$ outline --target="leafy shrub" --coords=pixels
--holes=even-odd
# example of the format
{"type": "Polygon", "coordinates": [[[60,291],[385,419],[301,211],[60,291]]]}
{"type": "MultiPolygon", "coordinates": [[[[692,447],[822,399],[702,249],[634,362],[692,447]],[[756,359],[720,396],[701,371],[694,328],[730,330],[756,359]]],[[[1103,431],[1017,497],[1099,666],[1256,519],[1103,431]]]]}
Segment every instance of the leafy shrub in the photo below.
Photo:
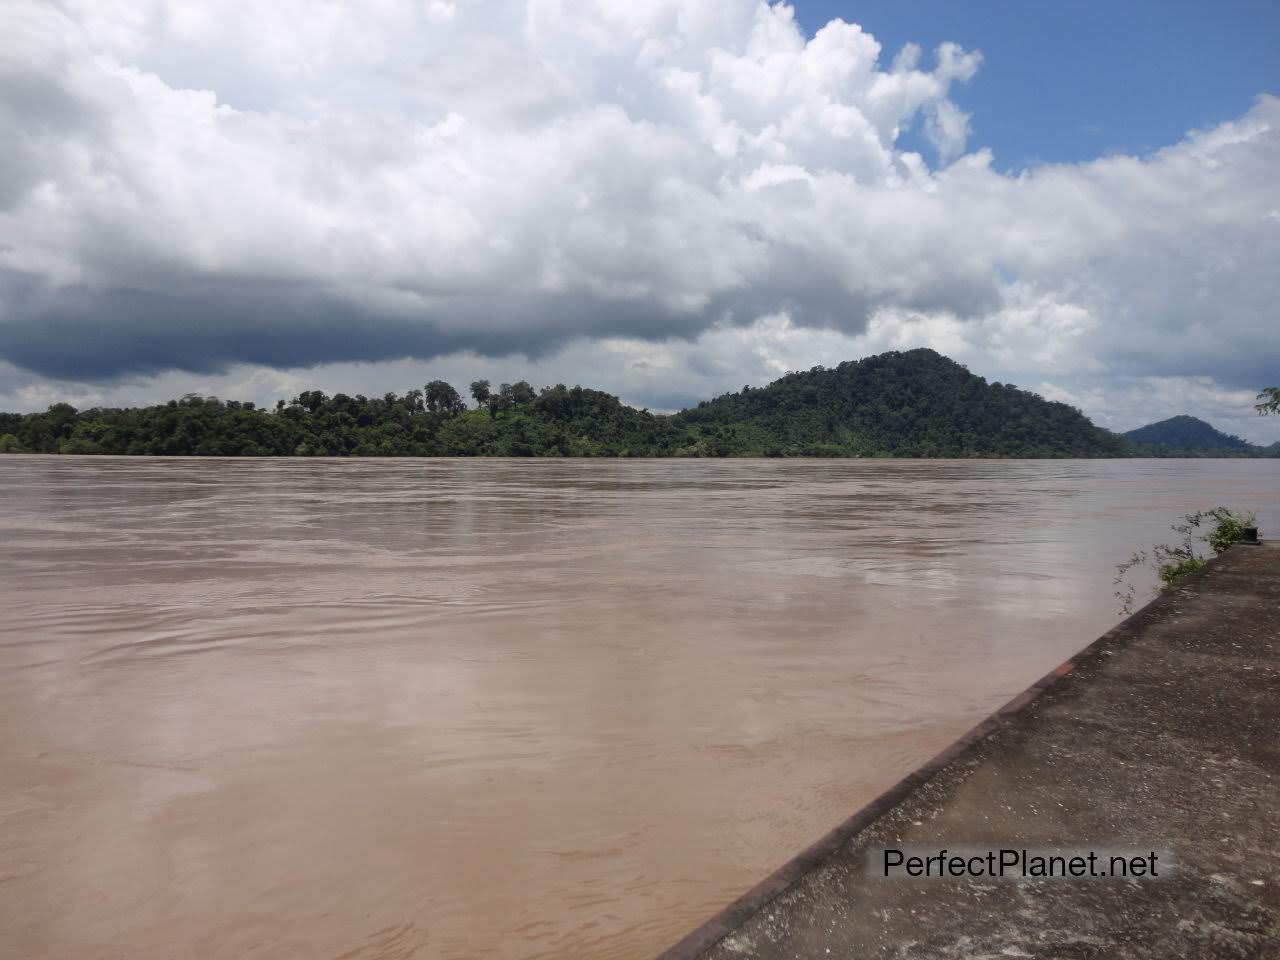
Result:
{"type": "Polygon", "coordinates": [[[1244,529],[1256,524],[1253,512],[1240,512],[1222,506],[1185,515],[1180,522],[1171,525],[1171,529],[1180,536],[1175,544],[1156,544],[1148,551],[1137,551],[1127,560],[1117,565],[1117,573],[1114,582],[1118,589],[1115,594],[1125,614],[1131,612],[1137,589],[1125,579],[1134,567],[1151,565],[1165,590],[1173,588],[1207,564],[1209,559],[1200,548],[1200,544],[1207,544],[1214,555],[1220,554],[1243,538],[1244,529]]]}

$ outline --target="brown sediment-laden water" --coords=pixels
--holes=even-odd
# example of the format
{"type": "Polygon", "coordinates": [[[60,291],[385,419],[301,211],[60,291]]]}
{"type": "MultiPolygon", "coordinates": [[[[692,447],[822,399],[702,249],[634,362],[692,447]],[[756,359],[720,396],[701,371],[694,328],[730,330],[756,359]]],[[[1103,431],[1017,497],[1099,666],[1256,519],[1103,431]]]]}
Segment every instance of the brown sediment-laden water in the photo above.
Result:
{"type": "Polygon", "coordinates": [[[1280,460],[1050,461],[813,461],[177,460],[0,456],[0,957],[49,960],[211,958],[634,958],[654,954],[1118,619],[1113,564],[1168,533],[1179,514],[1219,504],[1256,509],[1263,532],[1280,531],[1280,460]]]}

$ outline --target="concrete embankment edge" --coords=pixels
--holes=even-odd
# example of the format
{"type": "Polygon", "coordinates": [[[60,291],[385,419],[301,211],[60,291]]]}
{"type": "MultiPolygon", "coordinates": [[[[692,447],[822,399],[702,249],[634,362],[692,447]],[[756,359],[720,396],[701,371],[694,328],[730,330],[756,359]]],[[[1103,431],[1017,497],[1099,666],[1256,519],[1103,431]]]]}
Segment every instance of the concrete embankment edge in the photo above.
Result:
{"type": "Polygon", "coordinates": [[[872,801],[660,955],[659,960],[690,960],[702,956],[741,928],[852,843],[887,814],[911,800],[942,773],[963,764],[971,764],[993,734],[1017,724],[1034,704],[1083,667],[1096,667],[1145,635],[1153,624],[1176,616],[1178,605],[1223,566],[1237,565],[1249,553],[1253,562],[1266,558],[1266,565],[1273,574],[1280,574],[1280,550],[1274,544],[1257,547],[1237,546],[1186,581],[1178,590],[1162,594],[1027,688],[955,742],[872,801]]]}

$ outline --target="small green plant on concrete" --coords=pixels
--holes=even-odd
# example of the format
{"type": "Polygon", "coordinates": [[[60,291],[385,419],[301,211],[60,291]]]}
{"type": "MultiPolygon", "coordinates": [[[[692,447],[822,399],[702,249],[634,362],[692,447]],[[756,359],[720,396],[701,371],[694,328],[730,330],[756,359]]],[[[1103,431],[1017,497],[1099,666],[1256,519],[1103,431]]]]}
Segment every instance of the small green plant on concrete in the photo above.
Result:
{"type": "Polygon", "coordinates": [[[1163,590],[1172,588],[1206,565],[1209,559],[1199,546],[1206,543],[1214,555],[1220,554],[1243,538],[1244,529],[1256,524],[1254,513],[1237,511],[1224,507],[1215,508],[1185,515],[1180,522],[1171,525],[1171,529],[1180,536],[1175,544],[1156,544],[1148,551],[1137,551],[1127,560],[1117,565],[1117,574],[1114,580],[1117,589],[1115,594],[1125,614],[1132,612],[1136,596],[1136,587],[1126,579],[1133,568],[1150,565],[1154,568],[1163,590]]]}

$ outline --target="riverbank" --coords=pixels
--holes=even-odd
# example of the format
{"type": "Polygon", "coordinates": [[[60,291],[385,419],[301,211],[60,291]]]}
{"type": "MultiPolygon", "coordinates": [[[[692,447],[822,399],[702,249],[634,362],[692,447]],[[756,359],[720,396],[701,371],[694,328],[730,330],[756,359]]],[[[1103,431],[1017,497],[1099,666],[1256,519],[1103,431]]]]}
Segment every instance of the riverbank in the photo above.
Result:
{"type": "Polygon", "coordinates": [[[661,956],[660,960],[851,957],[1065,957],[1274,956],[1280,949],[1280,686],[1280,544],[1233,548],[1177,589],[1161,596],[1077,655],[661,956]],[[883,879],[866,871],[868,852],[906,846],[932,850],[974,848],[1160,849],[1173,854],[1172,872],[1158,880],[883,879]]]}

